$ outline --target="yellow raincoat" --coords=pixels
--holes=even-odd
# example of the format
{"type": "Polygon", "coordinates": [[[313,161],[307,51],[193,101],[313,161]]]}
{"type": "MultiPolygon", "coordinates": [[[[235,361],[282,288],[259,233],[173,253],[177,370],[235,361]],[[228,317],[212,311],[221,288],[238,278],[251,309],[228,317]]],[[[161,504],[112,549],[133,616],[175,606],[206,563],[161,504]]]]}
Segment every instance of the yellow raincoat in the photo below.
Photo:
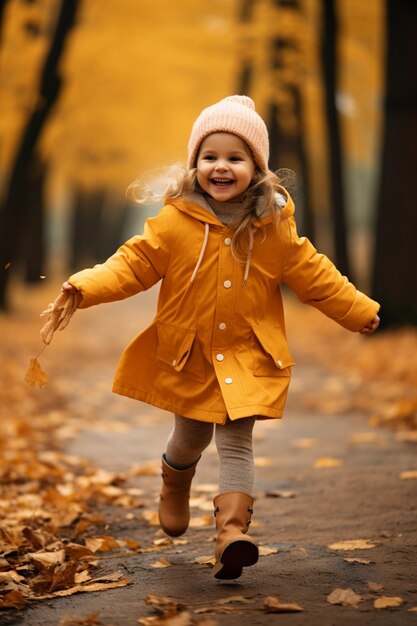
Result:
{"type": "Polygon", "coordinates": [[[147,220],[143,235],[132,238],[104,263],[70,276],[69,282],[82,292],[81,308],[122,299],[147,289],[162,279],[156,316],[153,322],[127,346],[120,360],[115,377],[113,391],[197,420],[218,423],[254,415],[266,418],[281,418],[284,409],[293,361],[287,344],[280,284],[285,282],[303,302],[311,304],[349,330],[358,331],[372,320],[380,308],[378,304],[360,292],[340,273],[326,256],[319,254],[308,240],[297,235],[293,201],[289,197],[279,222],[274,224],[271,216],[262,219],[265,228],[255,232],[253,251],[246,268],[247,280],[243,280],[245,267],[234,259],[230,247],[232,231],[205,208],[194,202],[182,199],[170,200],[157,216],[147,220]]]}

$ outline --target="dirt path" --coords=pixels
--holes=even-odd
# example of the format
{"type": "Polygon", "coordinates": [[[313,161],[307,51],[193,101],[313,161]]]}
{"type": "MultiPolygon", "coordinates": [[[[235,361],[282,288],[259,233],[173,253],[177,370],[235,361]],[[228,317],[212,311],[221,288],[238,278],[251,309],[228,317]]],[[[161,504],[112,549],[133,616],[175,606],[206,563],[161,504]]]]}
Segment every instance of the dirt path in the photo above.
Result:
{"type": "MultiPolygon", "coordinates": [[[[211,556],[213,548],[213,524],[190,529],[184,537],[185,543],[167,545],[159,552],[147,552],[109,561],[109,569],[123,571],[133,583],[125,587],[100,593],[85,593],[38,603],[21,612],[0,615],[0,621],[13,626],[57,626],[64,616],[83,617],[98,612],[102,625],[135,626],[139,619],[157,614],[144,601],[152,593],[169,596],[182,602],[189,609],[190,617],[172,624],[183,626],[198,624],[229,626],[284,623],[299,626],[326,626],[371,625],[404,626],[417,623],[417,612],[409,610],[417,606],[417,501],[416,480],[401,479],[401,473],[417,469],[415,444],[402,442],[389,430],[369,426],[368,419],[360,414],[312,415],[300,409],[302,397],[329,382],[330,375],[300,364],[294,376],[293,391],[285,418],[282,422],[263,422],[256,425],[255,446],[257,464],[255,516],[251,534],[264,546],[273,550],[235,582],[221,582],[213,580],[209,565],[195,563],[197,557],[211,556]],[[265,596],[276,596],[281,602],[301,604],[303,612],[282,615],[265,613],[263,606],[265,596]],[[336,588],[351,589],[360,596],[357,607],[330,604],[326,598],[336,588]],[[401,597],[404,603],[396,609],[376,609],[373,602],[382,596],[401,597]],[[365,540],[374,547],[351,550],[329,548],[332,544],[349,540],[365,540]],[[162,556],[172,565],[164,568],[153,567],[162,556]],[[210,606],[212,612],[197,612],[210,606]]],[[[100,314],[85,313],[83,321],[74,322],[74,332],[85,331],[83,363],[73,374],[73,386],[67,390],[67,401],[72,410],[86,416],[87,428],[68,444],[68,453],[90,458],[97,466],[112,472],[124,472],[133,465],[158,460],[171,426],[169,415],[138,403],[111,395],[108,389],[114,362],[114,351],[132,332],[131,314],[109,329],[108,322],[125,309],[116,304],[112,311],[102,308],[100,314]],[[98,349],[101,355],[100,371],[88,364],[98,349]],[[106,345],[97,344],[99,334],[106,337],[106,345]]],[[[159,475],[131,477],[131,486],[143,490],[144,508],[129,512],[119,507],[108,511],[108,532],[114,537],[135,539],[148,546],[161,537],[160,531],[145,520],[142,513],[155,509],[159,485],[159,475]]],[[[199,466],[195,482],[193,517],[198,521],[208,515],[217,477],[217,463],[214,449],[209,448],[199,466]]],[[[141,309],[139,325],[146,321],[154,301],[151,294],[141,309]]]]}

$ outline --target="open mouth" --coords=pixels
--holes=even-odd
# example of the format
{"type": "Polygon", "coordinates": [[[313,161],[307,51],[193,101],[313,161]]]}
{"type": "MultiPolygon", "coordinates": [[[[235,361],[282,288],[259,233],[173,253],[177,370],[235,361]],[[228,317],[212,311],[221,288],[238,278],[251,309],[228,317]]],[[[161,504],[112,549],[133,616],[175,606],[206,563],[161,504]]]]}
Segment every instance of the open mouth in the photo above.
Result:
{"type": "Polygon", "coordinates": [[[230,179],[214,178],[209,181],[217,187],[221,188],[225,188],[230,187],[233,183],[234,181],[230,179]]]}

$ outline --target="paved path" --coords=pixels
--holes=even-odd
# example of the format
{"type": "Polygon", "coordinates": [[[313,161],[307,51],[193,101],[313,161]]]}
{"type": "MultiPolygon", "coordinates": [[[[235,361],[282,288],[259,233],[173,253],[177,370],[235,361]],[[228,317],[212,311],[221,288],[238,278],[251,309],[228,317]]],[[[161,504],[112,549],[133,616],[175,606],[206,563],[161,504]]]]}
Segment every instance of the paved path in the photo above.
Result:
{"type": "MultiPolygon", "coordinates": [[[[167,546],[161,553],[148,552],[113,561],[110,568],[124,571],[134,583],[124,588],[98,593],[81,594],[37,604],[20,614],[4,616],[5,623],[17,626],[57,626],[64,615],[83,616],[98,612],[103,625],[134,626],[140,617],[156,615],[144,601],[150,593],[166,595],[181,601],[191,611],[190,624],[235,626],[285,624],[308,626],[382,625],[405,626],[417,623],[417,613],[408,610],[417,606],[417,481],[400,479],[401,472],[417,469],[415,444],[399,442],[392,431],[370,427],[366,416],[349,414],[335,416],[309,415],[299,409],[298,396],[322,384],[325,374],[299,365],[294,378],[294,392],[283,422],[257,423],[255,433],[255,451],[257,460],[256,501],[252,535],[263,545],[278,551],[262,558],[236,582],[214,581],[209,566],[196,563],[195,559],[213,553],[213,525],[190,529],[184,537],[188,543],[167,546]],[[282,602],[297,603],[304,608],[303,612],[283,615],[265,613],[262,608],[263,599],[271,594],[282,602]],[[331,604],[325,599],[336,588],[351,589],[362,597],[357,608],[331,604]],[[369,549],[333,550],[328,545],[347,540],[366,540],[375,546],[369,549]],[[380,596],[400,596],[405,604],[395,609],[375,609],[372,602],[380,596]],[[162,569],[151,566],[162,556],[173,565],[162,569]],[[244,597],[248,602],[221,603],[232,596],[244,597]],[[195,613],[199,609],[212,606],[214,613],[195,613]],[[220,609],[236,608],[237,613],[221,614],[220,609]],[[347,562],[346,558],[361,559],[365,562],[347,562]]],[[[89,312],[79,326],[91,331],[85,343],[85,364],[72,376],[83,380],[66,394],[74,411],[84,412],[89,427],[68,445],[68,452],[92,459],[93,464],[110,471],[125,472],[130,466],[158,459],[171,427],[171,417],[163,412],[110,394],[108,388],[114,363],[108,356],[116,343],[125,341],[124,333],[131,336],[131,320],[118,319],[118,328],[109,329],[107,323],[114,311],[94,315],[89,312]],[[106,346],[100,345],[102,360],[99,372],[88,364],[97,350],[98,321],[106,327],[106,346]]],[[[149,546],[160,535],[157,528],[148,526],[140,509],[134,512],[133,519],[127,519],[125,509],[108,510],[111,536],[134,538],[149,546]]],[[[216,490],[202,492],[198,487],[216,484],[218,459],[210,447],[199,465],[195,481],[195,495],[208,495],[199,501],[203,509],[216,490]]],[[[132,485],[143,489],[147,508],[155,508],[159,485],[158,475],[132,478],[132,485]]],[[[153,295],[143,309],[141,324],[148,317],[153,295]]],[[[192,516],[198,519],[211,512],[195,507],[192,516]]],[[[116,314],[123,316],[121,305],[116,305],[116,314]]]]}

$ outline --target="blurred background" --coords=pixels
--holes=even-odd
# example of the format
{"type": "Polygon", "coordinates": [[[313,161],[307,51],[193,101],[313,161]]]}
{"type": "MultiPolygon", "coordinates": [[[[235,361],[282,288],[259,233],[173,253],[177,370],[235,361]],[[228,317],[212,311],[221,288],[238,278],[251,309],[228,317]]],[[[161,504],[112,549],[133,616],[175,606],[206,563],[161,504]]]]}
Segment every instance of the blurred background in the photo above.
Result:
{"type": "Polygon", "coordinates": [[[296,173],[296,200],[299,229],[357,285],[381,302],[383,326],[417,325],[417,212],[414,189],[417,132],[416,113],[417,3],[412,0],[216,0],[185,0],[175,3],[168,0],[0,0],[0,307],[6,311],[13,307],[13,286],[35,284],[104,260],[127,238],[138,232],[155,207],[138,208],[127,201],[125,191],[134,178],[150,169],[185,159],[190,127],[201,109],[234,92],[250,95],[269,128],[271,145],[270,169],[287,168],[296,173]]]}

